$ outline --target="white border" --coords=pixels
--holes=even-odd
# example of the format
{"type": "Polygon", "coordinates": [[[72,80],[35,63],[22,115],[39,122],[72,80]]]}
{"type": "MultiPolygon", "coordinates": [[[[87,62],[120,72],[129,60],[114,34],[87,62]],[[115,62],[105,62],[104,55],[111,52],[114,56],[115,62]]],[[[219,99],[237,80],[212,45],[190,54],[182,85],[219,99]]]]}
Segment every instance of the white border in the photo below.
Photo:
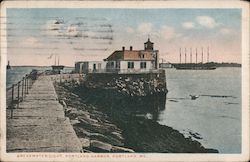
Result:
{"type": "MultiPolygon", "coordinates": [[[[6,75],[6,55],[7,51],[6,48],[1,48],[1,98],[0,102],[1,106],[1,157],[0,155],[2,161],[247,161],[250,159],[249,154],[249,5],[247,2],[237,1],[168,1],[59,1],[5,1],[1,3],[1,17],[5,17],[7,8],[237,8],[242,9],[242,82],[242,154],[198,154],[200,153],[192,154],[165,154],[161,153],[131,154],[114,154],[116,155],[136,155],[137,158],[92,158],[96,154],[58,153],[6,153],[6,140],[5,142],[6,134],[6,127],[5,123],[6,119],[5,103],[6,75]],[[39,158],[35,157],[17,158],[18,155],[25,155],[30,156],[35,155],[39,156],[45,155],[53,157],[51,158],[39,158]],[[73,155],[77,156],[84,155],[89,155],[90,158],[67,157],[67,155],[73,155]],[[141,155],[146,156],[142,158],[138,158],[141,155]]],[[[6,47],[7,37],[1,37],[1,47],[6,47]]],[[[6,23],[0,24],[2,29],[6,28],[6,23]]],[[[1,30],[1,35],[6,35],[6,31],[1,30]]],[[[98,154],[101,155],[107,155],[112,156],[113,154],[98,154]]],[[[4,19],[0,18],[1,22],[4,19]]]]}

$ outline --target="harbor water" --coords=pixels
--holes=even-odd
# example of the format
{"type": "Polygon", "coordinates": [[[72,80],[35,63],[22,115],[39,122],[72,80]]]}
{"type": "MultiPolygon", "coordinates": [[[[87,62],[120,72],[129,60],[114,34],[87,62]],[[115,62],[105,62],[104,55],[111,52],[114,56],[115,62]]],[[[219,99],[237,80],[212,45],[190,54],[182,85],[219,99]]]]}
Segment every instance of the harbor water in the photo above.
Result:
{"type": "Polygon", "coordinates": [[[159,113],[158,120],[160,124],[166,125],[178,130],[188,137],[188,136],[199,141],[204,147],[217,149],[221,153],[241,153],[241,68],[218,68],[215,70],[183,70],[167,69],[166,72],[168,91],[165,109],[159,113]],[[198,98],[192,101],[190,95],[196,95],[198,98]]]}
{"type": "MultiPolygon", "coordinates": [[[[186,136],[198,141],[206,148],[213,148],[219,150],[220,153],[241,153],[241,74],[241,68],[218,68],[215,70],[186,70],[166,69],[167,85],[168,91],[165,109],[159,112],[156,119],[160,124],[169,126],[177,130],[178,130],[186,136]],[[191,99],[190,94],[198,97],[194,100],[191,99]]],[[[44,68],[40,67],[14,67],[10,70],[7,70],[7,87],[16,82],[22,79],[24,75],[32,71],[32,69],[47,70],[48,66],[44,68]]],[[[71,67],[68,71],[72,70],[71,67]]]]}

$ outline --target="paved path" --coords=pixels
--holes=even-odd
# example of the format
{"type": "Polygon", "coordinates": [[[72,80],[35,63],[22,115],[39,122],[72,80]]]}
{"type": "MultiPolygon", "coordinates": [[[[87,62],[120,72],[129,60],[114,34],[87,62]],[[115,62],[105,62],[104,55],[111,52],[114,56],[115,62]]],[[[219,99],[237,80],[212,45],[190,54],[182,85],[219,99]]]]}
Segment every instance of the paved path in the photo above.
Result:
{"type": "Polygon", "coordinates": [[[14,110],[14,115],[13,119],[7,118],[7,152],[80,152],[81,148],[81,144],[74,131],[69,121],[69,119],[64,116],[64,111],[62,105],[59,104],[55,90],[53,84],[51,80],[48,76],[41,76],[33,85],[28,94],[20,105],[19,108],[14,110]]]}

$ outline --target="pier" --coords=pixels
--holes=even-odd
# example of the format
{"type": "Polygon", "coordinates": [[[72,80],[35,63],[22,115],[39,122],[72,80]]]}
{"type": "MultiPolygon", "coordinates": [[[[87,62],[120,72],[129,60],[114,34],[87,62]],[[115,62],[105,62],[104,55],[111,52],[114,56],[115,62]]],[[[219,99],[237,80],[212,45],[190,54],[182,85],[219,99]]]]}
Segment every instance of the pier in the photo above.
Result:
{"type": "Polygon", "coordinates": [[[7,131],[7,152],[81,152],[81,144],[70,123],[69,119],[65,116],[63,107],[58,101],[57,95],[54,88],[52,80],[49,76],[39,76],[33,84],[29,90],[28,94],[23,97],[21,102],[14,108],[5,110],[7,111],[6,121],[7,123],[6,127],[7,131]]]}

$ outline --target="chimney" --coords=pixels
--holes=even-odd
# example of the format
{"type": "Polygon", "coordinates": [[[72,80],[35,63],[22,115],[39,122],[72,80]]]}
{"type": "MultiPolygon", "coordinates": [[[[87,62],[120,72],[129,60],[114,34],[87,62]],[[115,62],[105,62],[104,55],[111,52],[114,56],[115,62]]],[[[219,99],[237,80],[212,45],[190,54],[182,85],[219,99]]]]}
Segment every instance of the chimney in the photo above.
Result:
{"type": "Polygon", "coordinates": [[[123,51],[125,51],[125,47],[123,45],[122,50],[123,51]]]}
{"type": "Polygon", "coordinates": [[[132,45],[131,47],[130,45],[130,51],[134,50],[133,49],[132,45]]]}

